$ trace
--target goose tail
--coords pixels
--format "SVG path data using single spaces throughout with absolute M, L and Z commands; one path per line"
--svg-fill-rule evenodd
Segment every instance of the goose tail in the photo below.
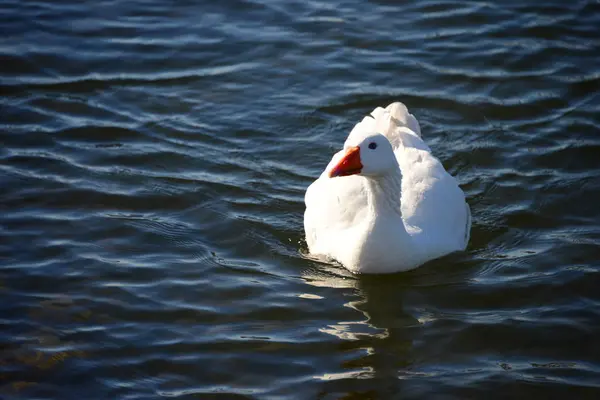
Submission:
M 355 138 L 376 132 L 386 136 L 394 149 L 398 149 L 401 145 L 411 147 L 428 149 L 421 139 L 421 131 L 419 123 L 415 117 L 411 114 L 403 103 L 399 102 L 390 103 L 386 108 L 377 107 L 359 123 L 355 125 L 348 138 Z

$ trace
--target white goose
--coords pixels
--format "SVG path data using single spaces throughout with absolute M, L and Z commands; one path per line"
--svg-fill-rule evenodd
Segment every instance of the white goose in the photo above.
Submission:
M 304 224 L 307 243 L 311 254 L 336 260 L 354 273 L 390 273 L 413 269 L 428 261 L 466 248 L 470 236 L 471 218 L 470 209 L 457 182 L 444 168 L 421 138 L 419 123 L 402 103 L 396 102 L 385 108 L 378 107 L 354 127 L 344 144 L 343 150 L 335 154 L 323 173 L 306 190 Z

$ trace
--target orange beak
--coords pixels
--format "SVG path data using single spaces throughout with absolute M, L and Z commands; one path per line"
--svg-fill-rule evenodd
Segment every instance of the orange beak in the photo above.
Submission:
M 356 174 L 360 173 L 363 167 L 360 157 L 360 147 L 351 147 L 336 165 L 330 170 L 329 175 L 330 178 L 342 176 L 347 176 Z

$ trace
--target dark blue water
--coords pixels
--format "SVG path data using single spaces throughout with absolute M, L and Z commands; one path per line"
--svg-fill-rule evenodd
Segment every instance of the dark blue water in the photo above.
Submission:
M 127 399 L 184 398 L 329 399 L 598 398 L 600 394 L 600 6 L 597 1 L 438 2 L 238 0 L 213 2 L 4 0 L 0 10 L 0 399 Z M 316 263 L 304 256 L 303 194 L 364 113 L 401 100 L 420 121 L 425 140 L 466 192 L 474 221 L 469 249 L 406 273 L 382 277 L 355 277 L 339 266 Z

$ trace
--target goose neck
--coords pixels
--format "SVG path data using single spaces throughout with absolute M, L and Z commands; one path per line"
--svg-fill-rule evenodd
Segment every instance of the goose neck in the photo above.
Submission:
M 370 206 L 374 212 L 376 216 L 389 214 L 391 212 L 401 216 L 401 175 L 399 169 L 397 171 L 391 172 L 385 175 L 367 178 L 367 186 Z

